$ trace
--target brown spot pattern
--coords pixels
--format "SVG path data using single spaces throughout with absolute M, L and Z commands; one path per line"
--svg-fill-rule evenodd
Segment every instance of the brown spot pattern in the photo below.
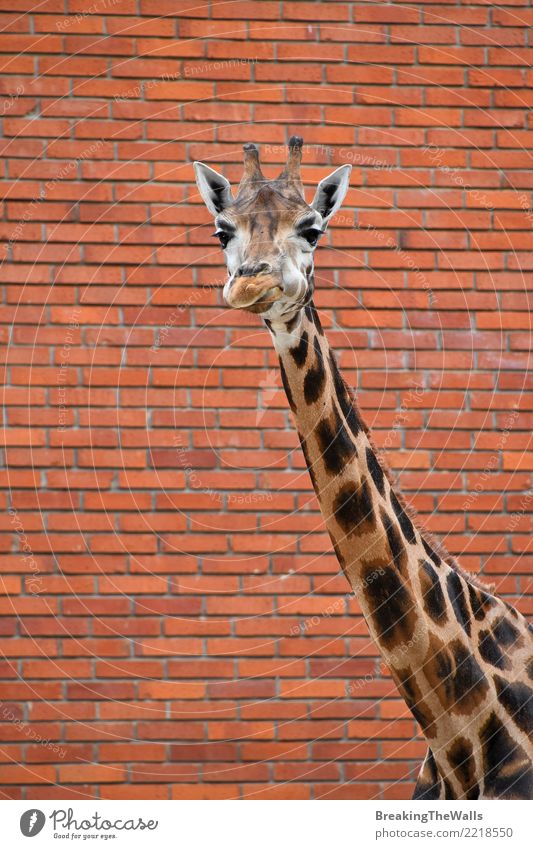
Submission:
M 480 790 L 476 777 L 476 769 L 472 742 L 463 736 L 459 736 L 454 740 L 447 753 L 447 758 L 456 778 L 462 789 L 462 796 L 466 799 L 475 799 L 479 798 Z

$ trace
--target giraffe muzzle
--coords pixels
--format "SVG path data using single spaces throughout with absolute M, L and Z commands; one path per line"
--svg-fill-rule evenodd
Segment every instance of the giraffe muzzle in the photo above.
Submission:
M 273 303 L 279 300 L 283 293 L 281 278 L 278 274 L 269 273 L 249 276 L 240 276 L 235 279 L 225 297 L 226 302 L 230 307 L 256 313 L 261 313 L 267 311 Z

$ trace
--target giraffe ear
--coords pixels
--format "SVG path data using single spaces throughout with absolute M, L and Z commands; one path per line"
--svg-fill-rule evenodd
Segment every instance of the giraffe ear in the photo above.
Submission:
M 322 217 L 325 224 L 338 209 L 342 203 L 349 185 L 349 180 L 351 169 L 351 165 L 347 164 L 338 168 L 319 183 L 311 205 Z
M 208 166 L 203 163 L 195 161 L 194 166 L 197 185 L 201 195 L 209 211 L 215 216 L 219 213 L 226 207 L 233 202 L 233 198 L 231 190 L 230 184 L 226 178 Z

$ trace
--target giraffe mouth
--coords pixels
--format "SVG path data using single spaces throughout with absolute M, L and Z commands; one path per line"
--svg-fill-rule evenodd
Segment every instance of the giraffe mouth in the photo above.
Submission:
M 273 303 L 279 300 L 283 293 L 279 277 L 272 275 L 262 275 L 250 277 L 241 277 L 237 279 L 226 296 L 226 302 L 230 307 L 254 313 L 261 313 L 267 311 Z

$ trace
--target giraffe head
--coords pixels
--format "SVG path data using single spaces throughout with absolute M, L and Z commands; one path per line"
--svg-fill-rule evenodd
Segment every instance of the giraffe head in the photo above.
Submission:
M 285 320 L 295 315 L 311 299 L 313 292 L 313 253 L 329 221 L 341 204 L 347 191 L 351 166 L 344 164 L 319 183 L 311 205 L 306 204 L 300 173 L 303 139 L 294 135 L 290 140 L 288 158 L 284 169 L 276 179 L 268 180 L 262 175 L 257 145 L 244 144 L 244 172 L 235 197 L 227 179 L 203 163 L 194 162 L 198 188 L 205 203 L 215 220 L 215 236 L 219 239 L 225 255 L 228 277 L 224 290 L 224 299 L 228 306 L 261 314 L 269 320 Z

